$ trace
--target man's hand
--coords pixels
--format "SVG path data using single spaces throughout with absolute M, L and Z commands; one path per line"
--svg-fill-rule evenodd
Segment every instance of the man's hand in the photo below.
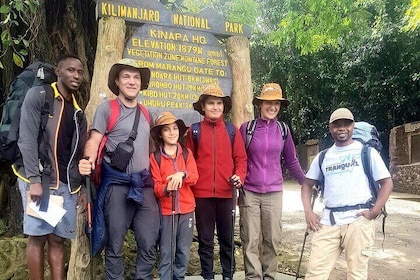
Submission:
M 77 202 L 77 206 L 75 207 L 80 208 L 80 213 L 84 213 L 85 212 L 87 207 L 86 208 L 87 202 L 87 194 L 84 192 L 79 194 Z
M 36 205 L 39 205 L 41 201 L 41 197 L 43 192 L 42 188 L 42 184 L 40 183 L 32 183 L 34 184 L 30 184 L 30 189 L 29 194 L 32 201 L 36 203 Z
M 84 176 L 87 176 L 91 174 L 95 167 L 95 163 L 87 159 L 81 159 L 79 162 L 78 166 L 79 170 L 79 173 Z
M 321 229 L 320 217 L 311 210 L 310 212 L 305 213 L 305 217 L 307 224 L 307 230 L 318 231 Z
M 380 213 L 380 209 L 379 212 L 372 209 L 368 209 L 370 210 L 365 210 L 355 215 L 357 216 L 359 216 L 357 217 L 362 216 L 368 220 L 372 220 L 376 219 L 379 215 Z

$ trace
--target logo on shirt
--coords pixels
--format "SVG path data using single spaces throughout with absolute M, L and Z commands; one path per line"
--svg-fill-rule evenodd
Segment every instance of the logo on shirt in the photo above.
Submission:
M 331 164 L 326 167 L 325 168 L 325 173 L 332 174 L 340 174 L 350 172 L 352 171 L 354 167 L 356 167 L 360 166 L 359 161 L 356 159 L 360 158 L 360 154 L 359 156 L 353 155 L 349 155 L 339 159 L 340 161 L 339 163 Z

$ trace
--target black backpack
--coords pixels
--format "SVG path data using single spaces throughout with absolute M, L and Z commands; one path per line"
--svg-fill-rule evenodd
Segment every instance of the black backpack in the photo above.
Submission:
M 20 74 L 11 83 L 8 96 L 3 106 L 3 110 L 0 125 L 0 162 L 2 166 L 9 166 L 15 163 L 18 163 L 20 159 L 20 152 L 17 143 L 19 135 L 19 125 L 21 113 L 21 107 L 26 94 L 31 87 L 39 86 L 43 86 L 45 91 L 46 91 L 44 107 L 41 114 L 41 130 L 44 130 L 48 119 L 48 115 L 54 111 L 52 110 L 54 94 L 50 84 L 57 79 L 52 65 L 43 60 L 37 60 L 31 64 Z

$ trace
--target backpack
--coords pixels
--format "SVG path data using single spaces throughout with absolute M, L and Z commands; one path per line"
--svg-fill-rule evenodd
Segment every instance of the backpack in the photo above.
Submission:
M 199 121 L 198 123 L 194 123 L 191 125 L 192 137 L 194 144 L 194 154 L 197 155 L 198 146 L 199 140 L 201 133 L 201 124 Z M 225 126 L 231 142 L 232 147 L 233 147 L 234 139 L 236 131 L 234 126 L 233 124 L 229 122 L 225 122 Z
M 37 60 L 25 68 L 23 72 L 16 77 L 10 86 L 8 96 L 4 104 L 0 126 L 0 162 L 2 166 L 9 166 L 15 163 L 20 163 L 21 157 L 19 149 L 17 144 L 19 135 L 19 125 L 21 113 L 21 107 L 27 92 L 31 88 L 37 86 L 43 86 L 46 92 L 45 99 L 45 103 L 41 115 L 41 131 L 44 131 L 49 115 L 53 113 L 52 105 L 53 107 L 54 92 L 50 85 L 51 83 L 55 82 L 57 78 L 54 71 L 54 67 L 50 64 L 43 60 Z M 40 133 L 39 137 L 43 137 L 44 133 Z M 42 150 L 39 154 L 43 154 Z
M 159 167 L 160 167 L 161 161 L 161 153 L 160 149 L 159 149 L 155 151 L 154 154 L 155 159 Z M 187 163 L 187 159 L 189 154 L 188 149 L 182 146 L 182 153 L 184 160 L 185 164 Z
M 96 186 L 99 186 L 101 179 L 101 168 L 102 160 L 105 154 L 105 145 L 107 141 L 109 133 L 114 127 L 120 115 L 120 108 L 117 99 L 111 99 L 110 102 L 110 116 L 109 116 L 106 130 L 104 136 L 103 136 L 98 149 L 98 153 L 95 165 L 95 170 L 92 176 L 92 180 Z M 151 124 L 150 115 L 146 107 L 139 103 L 138 105 L 146 119 L 149 124 Z
M 361 159 L 364 172 L 368 178 L 370 190 L 372 195 L 372 199 L 371 203 L 374 204 L 376 201 L 381 186 L 374 180 L 372 172 L 371 162 L 371 158 L 370 149 L 375 148 L 379 153 L 383 146 L 379 139 L 379 133 L 374 125 L 364 122 L 355 122 L 352 138 L 353 139 L 362 143 L 363 147 L 361 151 Z M 319 154 L 319 159 L 318 161 L 320 170 L 321 170 L 322 177 L 318 179 L 317 184 L 322 198 L 324 190 L 324 178 L 321 166 L 325 157 L 325 155 L 329 148 L 322 150 Z M 382 213 L 383 217 L 382 230 L 385 236 L 385 218 L 388 216 L 385 205 L 381 210 L 380 216 Z
M 247 151 L 252 140 L 254 132 L 256 127 L 257 121 L 256 119 L 249 121 L 246 128 L 246 141 L 245 146 Z M 282 139 L 285 140 L 287 136 L 288 132 L 287 126 L 284 122 L 276 120 L 277 124 L 279 127 L 281 131 L 282 135 Z

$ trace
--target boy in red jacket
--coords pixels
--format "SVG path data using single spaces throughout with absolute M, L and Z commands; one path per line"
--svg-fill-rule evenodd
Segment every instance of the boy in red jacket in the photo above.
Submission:
M 156 144 L 157 151 L 150 155 L 150 166 L 153 179 L 155 183 L 154 190 L 156 196 L 160 201 L 163 217 L 160 244 L 160 262 L 159 269 L 160 279 L 184 279 L 189 259 L 189 254 L 193 236 L 194 215 L 195 201 L 190 186 L 196 184 L 198 177 L 197 167 L 191 150 L 182 147 L 178 141 L 185 133 L 187 128 L 182 120 L 178 119 L 170 112 L 163 112 L 155 119 L 155 124 L 150 133 Z
M 231 279 L 235 268 L 235 260 L 231 258 L 234 249 L 231 238 L 234 225 L 231 218 L 233 204 L 237 202 L 233 200 L 234 187 L 239 188 L 244 181 L 247 168 L 247 157 L 243 141 L 238 129 L 231 124 L 224 122 L 223 115 L 229 112 L 232 106 L 230 97 L 224 95 L 220 86 L 211 84 L 204 87 L 203 91 L 198 101 L 193 104 L 195 110 L 205 117 L 199 124 L 200 132 L 198 138 L 196 129 L 189 129 L 186 140 L 186 146 L 194 152 L 199 174 L 199 178 L 196 185 L 192 188 L 196 201 L 196 226 L 198 234 L 200 262 L 202 270 L 201 274 L 204 279 L 214 279 L 213 265 L 214 247 L 214 232 L 216 224 L 218 240 L 220 245 L 220 258 L 224 280 Z M 229 127 L 233 127 L 233 135 L 229 135 Z

